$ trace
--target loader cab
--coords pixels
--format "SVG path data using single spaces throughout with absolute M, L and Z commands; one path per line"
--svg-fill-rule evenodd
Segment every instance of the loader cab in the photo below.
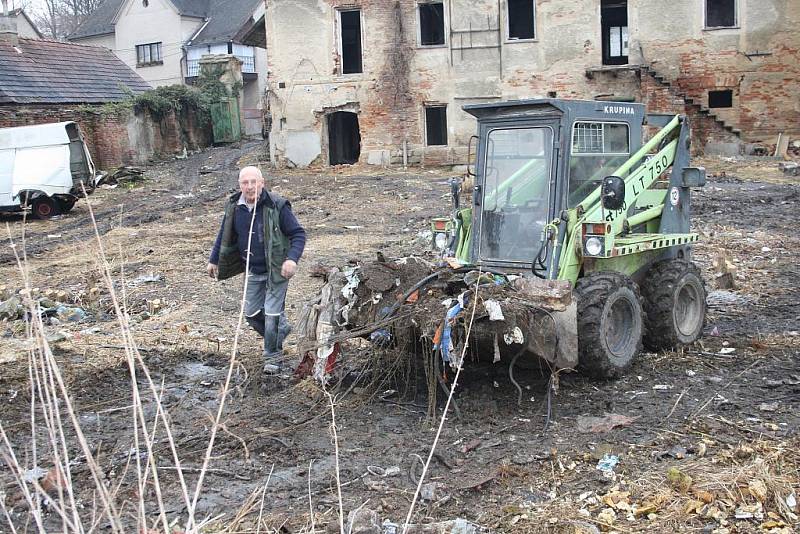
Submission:
M 576 206 L 601 183 L 603 179 L 641 147 L 644 110 L 643 104 L 591 101 L 541 99 L 464 106 L 464 110 L 477 118 L 479 139 L 476 157 L 476 174 L 472 200 L 472 228 L 469 262 L 512 272 L 530 270 L 537 256 L 544 265 L 552 251 L 542 245 L 547 224 L 560 216 L 562 211 Z

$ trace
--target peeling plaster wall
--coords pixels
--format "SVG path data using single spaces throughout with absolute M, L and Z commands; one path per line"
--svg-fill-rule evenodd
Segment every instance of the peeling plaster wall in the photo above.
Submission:
M 409 164 L 464 164 L 469 138 L 475 131 L 475 120 L 460 109 L 465 104 L 538 97 L 640 100 L 655 110 L 686 113 L 691 117 L 701 149 L 708 141 L 742 142 L 731 129 L 741 130 L 741 138 L 750 141 L 773 137 L 780 131 L 800 133 L 799 40 L 796 30 L 800 17 L 800 3 L 793 0 L 770 0 L 756 4 L 740 0 L 739 29 L 704 30 L 702 0 L 674 0 L 665 14 L 664 4 L 655 0 L 629 1 L 630 63 L 649 67 L 601 70 L 600 0 L 553 1 L 536 0 L 536 38 L 528 41 L 508 40 L 505 0 L 444 0 L 446 44 L 442 46 L 420 46 L 416 0 L 270 0 L 267 4 L 268 92 L 272 123 L 269 148 L 277 165 L 299 166 L 327 163 L 326 113 L 356 103 L 361 137 L 361 163 L 400 165 L 405 144 Z M 361 9 L 363 74 L 340 75 L 337 9 Z M 424 105 L 447 104 L 448 146 L 425 146 Z M 734 87 L 734 108 L 716 111 L 719 121 L 705 111 L 707 89 Z M 744 52 L 770 51 L 772 55 L 747 58 Z

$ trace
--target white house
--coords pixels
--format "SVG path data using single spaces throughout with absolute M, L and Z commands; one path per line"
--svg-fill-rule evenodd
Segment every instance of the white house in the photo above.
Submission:
M 242 63 L 243 86 L 241 95 L 245 134 L 257 134 L 262 132 L 263 97 L 266 86 L 266 49 L 243 44 L 243 37 L 252 31 L 256 21 L 263 21 L 264 3 L 260 0 L 106 0 L 68 39 L 73 42 L 103 46 L 110 49 L 152 86 L 194 83 L 199 73 L 199 59 L 206 54 L 234 54 Z

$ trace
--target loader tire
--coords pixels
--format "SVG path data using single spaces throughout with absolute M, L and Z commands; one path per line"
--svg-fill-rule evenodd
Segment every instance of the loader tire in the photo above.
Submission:
M 596 378 L 606 379 L 618 377 L 628 369 L 641 350 L 644 320 L 641 298 L 637 284 L 627 276 L 613 272 L 595 272 L 578 280 L 575 289 L 577 309 L 579 368 L 583 373 Z
M 645 347 L 654 351 L 676 348 L 693 343 L 702 335 L 706 314 L 706 293 L 705 286 L 700 270 L 694 263 L 681 259 L 672 259 L 656 263 L 649 271 L 642 285 L 647 333 L 644 339 Z

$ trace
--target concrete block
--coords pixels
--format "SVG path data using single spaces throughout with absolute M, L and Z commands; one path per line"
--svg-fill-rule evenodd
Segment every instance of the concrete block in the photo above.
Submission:
M 742 147 L 740 142 L 732 142 L 709 140 L 705 147 L 705 154 L 708 155 L 733 156 L 739 156 L 742 152 Z
M 367 152 L 367 164 L 372 165 L 379 165 L 383 166 L 389 164 L 391 160 L 391 152 L 388 150 L 374 150 Z

